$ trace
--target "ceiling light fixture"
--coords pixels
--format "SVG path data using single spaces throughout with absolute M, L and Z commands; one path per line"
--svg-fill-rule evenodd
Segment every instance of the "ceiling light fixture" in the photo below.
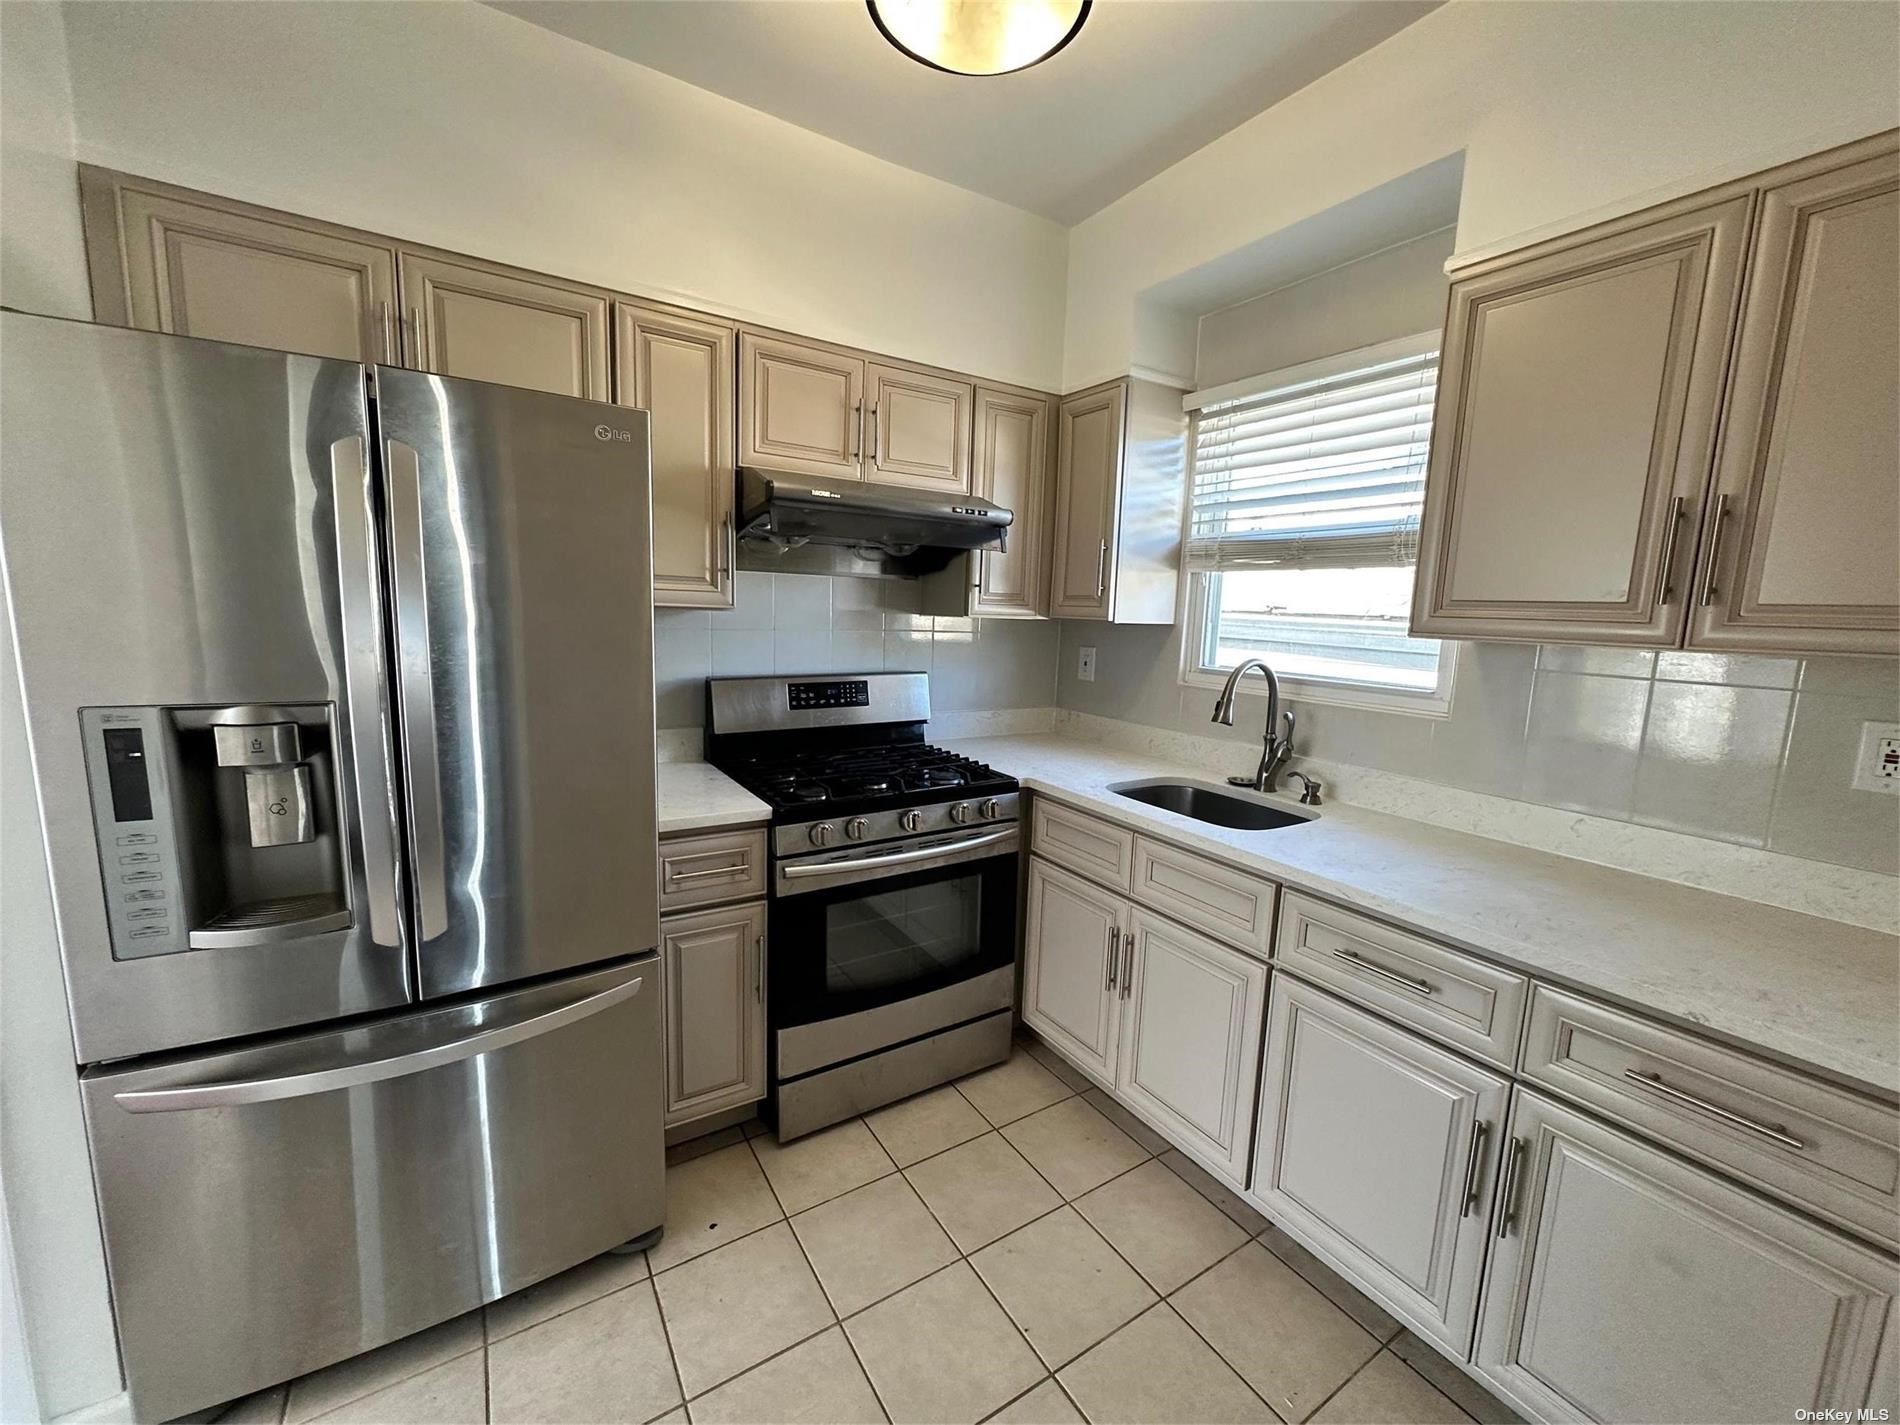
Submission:
M 1026 69 L 1052 56 L 1076 37 L 1088 15 L 1093 0 L 865 0 L 873 22 L 891 44 L 910 57 L 933 68 L 960 75 L 998 75 Z

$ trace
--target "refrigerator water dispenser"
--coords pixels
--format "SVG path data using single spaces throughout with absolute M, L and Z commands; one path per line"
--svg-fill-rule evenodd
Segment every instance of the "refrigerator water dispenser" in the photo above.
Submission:
M 184 951 L 271 945 L 346 929 L 352 925 L 337 808 L 335 752 L 330 705 L 85 708 L 81 716 L 114 959 L 124 959 Z

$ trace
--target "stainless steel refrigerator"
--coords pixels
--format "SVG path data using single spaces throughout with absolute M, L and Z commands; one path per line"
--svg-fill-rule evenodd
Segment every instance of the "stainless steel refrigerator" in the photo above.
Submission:
M 138 1418 L 162 1418 L 284 1379 L 442 1321 L 661 1226 L 663 1211 L 648 443 L 645 413 L 539 392 L 6 312 L 0 315 L 0 540 L 123 1364 Z

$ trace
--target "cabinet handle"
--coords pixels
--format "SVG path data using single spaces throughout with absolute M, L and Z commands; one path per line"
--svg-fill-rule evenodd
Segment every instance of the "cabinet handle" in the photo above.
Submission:
M 1476 1206 L 1481 1194 L 1481 1169 L 1484 1153 L 1484 1145 L 1489 1132 L 1489 1123 L 1479 1118 L 1474 1124 L 1463 1194 L 1461 1217 L 1469 1216 Z
M 871 452 L 870 463 L 874 466 L 879 462 L 881 443 L 881 434 L 878 422 L 878 405 L 874 402 L 870 409 L 869 424 L 871 439 Z
M 1719 593 L 1717 573 L 1724 527 L 1728 517 L 1729 495 L 1718 495 L 1704 572 L 1704 579 L 1700 602 L 1704 606 L 1711 605 Z
M 859 461 L 862 442 L 862 416 L 863 410 L 862 401 L 854 403 L 852 422 L 852 442 L 849 458 L 854 461 Z
M 1522 1163 L 1526 1147 L 1526 1140 L 1514 1137 L 1511 1142 L 1504 1174 L 1501 1195 L 1503 1206 L 1499 1219 L 1497 1235 L 1500 1240 L 1506 1238 L 1517 1221 L 1520 1205 L 1518 1198 Z
M 764 935 L 759 935 L 755 940 L 754 995 L 756 1003 L 762 1004 L 762 980 L 764 957 Z
M 1120 926 L 1110 926 L 1109 933 L 1105 978 L 1105 991 L 1112 991 L 1116 989 L 1120 941 Z
M 1353 967 L 1390 982 L 1415 993 L 1430 997 L 1435 992 L 1430 982 L 1402 975 L 1386 969 L 1349 950 L 1336 949 L 1330 952 L 1333 957 L 1347 962 Z
M 392 318 L 392 309 L 389 301 L 384 300 L 379 303 L 379 312 L 383 354 L 383 362 L 391 364 L 399 364 L 399 357 Z
M 1121 977 L 1121 998 L 1126 1001 L 1132 994 L 1132 984 L 1133 958 L 1135 946 L 1135 936 L 1132 929 L 1122 935 L 1123 959 Z
M 419 307 L 412 307 L 408 308 L 408 315 L 404 323 L 408 331 L 408 365 L 417 370 L 427 370 L 422 349 L 422 327 Z
M 723 587 L 733 575 L 736 558 L 736 534 L 733 513 L 729 510 L 722 516 L 719 538 L 719 548 L 715 556 L 714 580 L 716 589 Z
M 667 871 L 667 879 L 677 882 L 682 881 L 690 881 L 704 878 L 723 877 L 744 874 L 749 870 L 749 864 L 743 861 L 732 865 L 696 871 L 684 872 Z
M 1102 540 L 1100 546 L 1100 553 L 1098 559 L 1098 581 L 1097 600 L 1105 598 L 1106 582 L 1106 568 L 1108 552 L 1108 541 Z
M 1677 495 L 1672 502 L 1671 512 L 1663 543 L 1659 567 L 1660 603 L 1667 604 L 1673 600 L 1676 591 L 1673 576 L 1675 552 L 1678 543 L 1679 531 L 1685 517 L 1685 498 Z
M 1791 1151 L 1805 1151 L 1806 1145 L 1804 1141 L 1788 1133 L 1783 1125 L 1760 1123 L 1666 1083 L 1659 1074 L 1627 1068 L 1623 1074 L 1624 1078 L 1635 1082 L 1666 1098 L 1715 1118 L 1722 1122 L 1765 1138 Z

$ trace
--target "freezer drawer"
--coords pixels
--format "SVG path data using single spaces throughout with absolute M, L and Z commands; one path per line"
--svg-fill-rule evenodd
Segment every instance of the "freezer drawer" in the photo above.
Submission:
M 655 1228 L 663 1221 L 662 1071 L 657 962 L 654 957 L 482 1000 L 150 1067 L 87 1074 L 83 1081 L 123 1361 L 137 1419 L 165 1419 L 308 1371 L 453 1317 Z

